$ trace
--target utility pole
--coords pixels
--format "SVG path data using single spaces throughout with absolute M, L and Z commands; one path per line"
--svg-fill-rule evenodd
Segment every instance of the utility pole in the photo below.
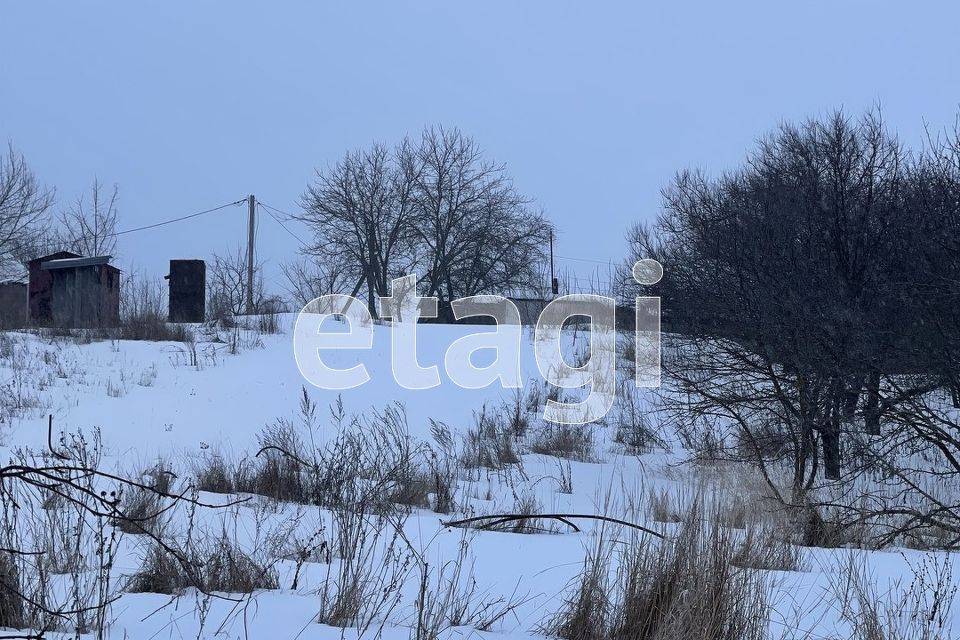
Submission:
M 550 261 L 551 283 L 551 290 L 553 295 L 558 295 L 558 281 L 555 276 L 554 267 L 553 242 L 553 233 L 552 228 L 549 233 L 550 251 Z
M 255 232 L 255 220 L 256 200 L 255 196 L 251 194 L 248 198 L 249 211 L 248 222 L 247 272 L 246 303 L 246 314 L 254 314 L 253 292 L 254 282 L 254 262 Z

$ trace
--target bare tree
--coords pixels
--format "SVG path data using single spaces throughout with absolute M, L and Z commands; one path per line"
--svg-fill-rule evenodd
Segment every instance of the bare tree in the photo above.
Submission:
M 418 142 L 405 140 L 392 150 L 382 145 L 348 154 L 337 165 L 318 174 L 317 182 L 308 188 L 302 199 L 303 214 L 296 217 L 313 228 L 314 242 L 308 253 L 318 262 L 354 281 L 354 296 L 365 286 L 369 310 L 376 317 L 376 297 L 388 295 L 392 278 L 417 270 L 426 293 L 440 298 L 442 310 L 451 299 L 484 293 L 527 292 L 540 289 L 550 226 L 541 213 L 529 209 L 527 200 L 516 191 L 503 166 L 485 160 L 478 145 L 458 130 L 426 129 Z
M 301 308 L 311 301 L 323 295 L 347 293 L 353 283 L 349 281 L 345 272 L 333 264 L 325 264 L 321 259 L 299 259 L 283 265 L 281 269 L 287 281 L 287 290 L 293 301 Z
M 374 145 L 371 149 L 349 153 L 333 167 L 317 174 L 317 182 L 308 188 L 302 199 L 303 214 L 297 218 L 311 226 L 315 239 L 310 253 L 325 264 L 336 265 L 356 278 L 353 296 L 365 283 L 369 310 L 376 316 L 375 297 L 389 294 L 389 280 L 403 269 L 402 261 L 409 248 L 409 229 L 408 220 L 410 212 L 409 186 L 406 171 L 411 169 L 403 145 L 394 154 L 383 145 Z
M 528 208 L 529 201 L 516 191 L 503 166 L 485 159 L 479 145 L 456 129 L 431 128 L 424 131 L 416 153 L 418 169 L 414 174 L 413 198 L 416 208 L 414 230 L 422 250 L 419 261 L 428 295 L 436 295 L 444 303 L 460 297 L 488 293 L 507 293 L 538 288 L 551 226 L 541 214 Z
M 914 355 L 925 360 L 930 370 L 938 373 L 950 390 L 954 407 L 960 409 L 960 332 L 956 331 L 960 322 L 960 230 L 960 123 L 944 136 L 929 136 L 927 149 L 914 168 L 906 206 L 911 218 L 907 229 L 901 259 L 904 268 L 898 278 L 902 287 L 909 290 L 912 294 L 901 318 L 911 322 L 920 346 Z
M 788 455 L 794 466 L 794 501 L 806 493 L 821 467 L 828 479 L 841 477 L 841 432 L 860 409 L 867 429 L 875 431 L 879 375 L 912 368 L 911 327 L 898 321 L 905 299 L 895 280 L 908 216 L 902 202 L 908 182 L 907 154 L 873 113 L 855 122 L 838 113 L 826 119 L 797 126 L 786 125 L 763 142 L 741 170 L 714 180 L 689 172 L 680 174 L 665 194 L 665 209 L 654 229 L 634 229 L 635 257 L 655 257 L 665 264 L 665 277 L 658 286 L 669 322 L 692 338 L 682 348 L 683 357 L 667 363 L 667 382 L 675 391 L 676 409 L 707 420 L 720 420 L 734 428 L 740 446 L 756 461 Z
M 214 254 L 207 270 L 208 316 L 217 319 L 243 314 L 246 309 L 247 259 L 243 251 L 239 249 L 223 254 Z M 253 296 L 255 309 L 260 309 L 265 299 L 262 271 L 262 263 L 256 263 L 254 270 Z
M 95 256 L 114 255 L 117 246 L 116 233 L 118 212 L 117 210 L 118 186 L 114 185 L 109 195 L 104 194 L 102 184 L 95 178 L 92 185 L 89 200 L 82 194 L 71 207 L 61 213 L 60 219 L 66 244 L 72 251 L 85 256 Z
M 44 216 L 54 202 L 54 191 L 40 185 L 23 156 L 14 149 L 12 143 L 8 143 L 7 154 L 0 156 L 0 275 L 7 274 L 21 267 L 24 262 L 34 258 L 33 236 Z

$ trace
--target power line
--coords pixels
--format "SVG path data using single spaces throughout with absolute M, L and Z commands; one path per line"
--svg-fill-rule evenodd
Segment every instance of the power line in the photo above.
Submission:
M 281 209 L 277 209 L 276 207 L 273 207 L 264 202 L 258 203 L 273 212 L 279 214 L 284 217 L 288 221 L 297 219 L 298 217 Z M 280 219 L 275 217 L 274 220 L 280 223 Z
M 246 202 L 246 197 L 239 200 L 221 205 L 216 207 L 176 218 L 144 226 L 125 230 L 108 235 L 110 236 L 117 236 L 154 228 L 186 220 L 214 212 L 231 206 L 235 206 Z
M 258 202 L 258 206 L 264 209 L 265 213 L 275 220 L 284 230 L 299 241 L 300 239 L 293 231 L 288 228 L 280 218 L 271 212 L 272 207 L 261 202 Z
M 556 257 L 561 259 L 582 262 L 594 263 L 604 265 L 611 265 L 615 264 L 613 260 L 600 260 L 584 258 L 580 258 L 560 255 L 556 255 Z
M 297 218 L 295 216 L 277 208 L 263 202 L 259 202 L 260 205 L 270 210 L 274 211 L 274 212 L 283 216 L 289 220 Z
M 275 221 L 305 249 L 309 250 L 310 248 L 299 236 L 288 227 L 286 225 L 283 220 L 273 213 L 271 211 L 275 211 L 290 218 L 289 214 L 287 214 L 276 208 L 261 202 L 257 202 L 258 206 L 262 207 L 265 212 Z

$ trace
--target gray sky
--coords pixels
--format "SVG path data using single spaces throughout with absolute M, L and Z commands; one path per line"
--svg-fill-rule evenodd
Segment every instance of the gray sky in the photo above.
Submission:
M 595 3 L 523 2 L 132 2 L 128 3 L 23 1 L 4 3 L 0 25 L 0 136 L 14 141 L 43 181 L 56 186 L 61 207 L 77 197 L 95 177 L 120 186 L 121 229 L 184 215 L 253 194 L 267 204 L 290 211 L 316 169 L 336 161 L 347 150 L 378 141 L 392 143 L 431 124 L 458 127 L 479 141 L 491 158 L 506 163 L 518 187 L 538 203 L 559 228 L 558 255 L 601 260 L 618 259 L 625 253 L 624 231 L 632 221 L 654 217 L 659 207 L 659 190 L 679 168 L 699 167 L 713 174 L 737 165 L 756 138 L 784 119 L 796 120 L 842 106 L 853 114 L 881 102 L 887 122 L 911 146 L 921 143 L 924 121 L 936 128 L 952 125 L 960 99 L 960 10 L 956 3 L 808 2 Z M 183 223 L 122 237 L 119 264 L 163 275 L 170 257 L 201 257 L 239 245 L 245 239 L 245 208 L 236 207 Z M 267 217 L 260 222 L 259 249 L 270 274 L 297 249 L 296 241 Z M 558 259 L 584 277 L 595 265 Z

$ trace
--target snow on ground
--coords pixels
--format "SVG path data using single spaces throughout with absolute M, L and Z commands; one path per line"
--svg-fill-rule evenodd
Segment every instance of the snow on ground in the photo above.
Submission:
M 339 394 L 306 386 L 293 357 L 290 329 L 278 335 L 245 334 L 238 354 L 230 354 L 229 344 L 198 339 L 196 364 L 191 364 L 191 347 L 185 344 L 56 338 L 19 333 L 1 334 L 0 378 L 3 455 L 10 457 L 16 449 L 46 450 L 48 413 L 53 416 L 55 446 L 61 433 L 100 433 L 104 448 L 103 468 L 135 475 L 165 461 L 185 487 L 191 472 L 215 455 L 234 462 L 253 459 L 261 429 L 281 418 L 295 419 L 304 388 L 318 408 L 321 435 L 329 442 L 337 437 L 326 410 L 341 398 L 347 414 L 370 413 L 398 401 L 404 408 L 411 439 L 431 442 L 431 420 L 442 421 L 462 436 L 474 423 L 476 413 L 514 402 L 514 391 L 497 388 L 467 390 L 454 387 L 443 372 L 443 353 L 453 340 L 479 327 L 420 326 L 420 364 L 440 364 L 442 385 L 427 391 L 407 391 L 396 386 L 390 371 L 390 336 L 386 327 L 377 326 L 373 350 L 332 352 L 330 366 L 367 365 L 372 379 L 367 385 Z M 316 623 L 323 586 L 337 579 L 339 559 L 310 558 L 299 569 L 290 552 L 321 529 L 333 545 L 333 514 L 325 509 L 254 498 L 224 509 L 198 509 L 194 516 L 197 528 L 215 536 L 223 532 L 254 555 L 273 554 L 280 587 L 230 599 L 207 597 L 190 588 L 178 598 L 156 593 L 123 593 L 110 605 L 107 638 L 333 638 L 359 633 Z M 760 482 L 745 470 L 686 464 L 683 452 L 658 449 L 633 455 L 614 441 L 614 424 L 588 427 L 596 444 L 596 462 L 564 461 L 554 456 L 526 453 L 519 464 L 502 470 L 477 469 L 459 477 L 459 516 L 515 511 L 521 501 L 541 512 L 604 514 L 620 517 L 669 534 L 679 525 L 655 521 L 654 496 L 664 496 L 668 505 L 693 499 L 699 488 L 727 505 L 756 492 Z M 443 527 L 441 521 L 454 517 L 418 507 L 402 523 L 404 539 L 400 555 L 413 553 L 432 578 L 431 590 L 450 576 L 460 553 L 463 584 L 475 581 L 475 602 L 510 602 L 511 611 L 483 632 L 466 625 L 444 630 L 444 636 L 538 637 L 579 576 L 585 554 L 597 545 L 598 535 L 623 535 L 625 530 L 583 520 L 578 533 L 554 521 L 551 533 L 519 533 Z M 770 637 L 846 638 L 850 631 L 841 618 L 836 592 L 837 578 L 851 562 L 868 573 L 879 592 L 907 588 L 916 568 L 947 556 L 906 550 L 867 551 L 802 549 L 801 571 L 771 571 Z M 417 624 L 414 605 L 420 589 L 421 568 L 413 568 L 404 579 L 396 606 L 361 635 L 389 638 L 414 637 Z M 125 535 L 112 571 L 115 586 L 138 571 L 147 549 L 140 536 Z M 525 332 L 521 360 L 526 394 L 541 383 L 529 338 Z M 170 531 L 182 533 L 189 514 L 180 506 L 170 514 Z M 200 500 L 214 505 L 230 502 L 231 496 L 202 492 Z M 374 564 L 384 562 L 390 535 L 383 531 Z M 635 390 L 640 404 L 653 413 L 649 391 Z M 531 414 L 531 430 L 543 428 Z M 564 493 L 567 476 L 573 491 Z

